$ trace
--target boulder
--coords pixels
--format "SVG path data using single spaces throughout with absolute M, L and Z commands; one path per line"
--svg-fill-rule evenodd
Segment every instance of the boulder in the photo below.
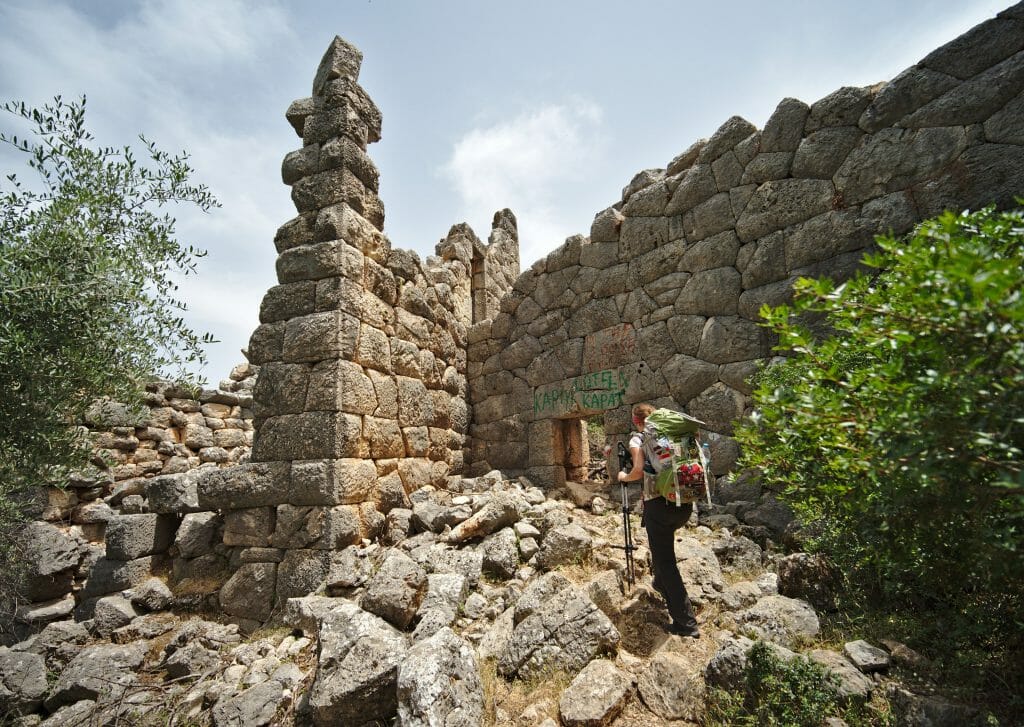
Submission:
M 807 656 L 810 660 L 824 668 L 838 679 L 839 685 L 836 690 L 838 696 L 845 702 L 857 701 L 863 703 L 870 698 L 874 683 L 871 679 L 858 670 L 856 666 L 841 654 L 827 649 L 816 649 L 808 652 Z
M 419 608 L 427 589 L 427 574 L 413 559 L 399 550 L 391 550 L 375 574 L 370 578 L 359 604 L 363 609 L 384 619 L 403 630 L 411 623 Z
M 888 669 L 890 662 L 889 654 L 883 650 L 875 647 L 863 640 L 856 640 L 844 644 L 843 653 L 862 673 L 872 673 L 884 671 Z
M 588 664 L 573 680 L 559 698 L 559 714 L 562 724 L 568 727 L 603 727 L 614 721 L 622 711 L 632 691 L 633 681 L 631 677 L 617 668 L 613 662 L 603 659 L 596 659 Z
M 443 628 L 432 636 L 414 645 L 399 665 L 397 678 L 398 722 L 405 727 L 431 727 L 438 724 L 447 727 L 476 727 L 483 722 L 484 708 L 484 695 L 482 682 L 474 653 L 470 645 L 448 628 Z
M 592 538 L 581 526 L 575 523 L 571 523 L 552 529 L 546 535 L 537 556 L 537 563 L 541 568 L 550 570 L 562 565 L 573 563 L 580 563 L 589 559 L 592 551 Z
M 704 682 L 699 670 L 682 654 L 662 651 L 658 653 L 640 675 L 638 682 L 638 691 L 643 701 L 651 711 L 663 719 L 676 720 L 699 721 L 703 713 Z
M 525 500 L 511 492 L 498 491 L 491 494 L 484 505 L 468 519 L 458 524 L 449 535 L 449 543 L 460 543 L 469 539 L 482 537 L 511 525 L 520 519 L 527 506 Z
M 839 584 L 839 575 L 824 556 L 804 553 L 794 553 L 777 560 L 776 568 L 779 580 L 778 587 L 781 595 L 805 600 L 818 610 L 829 611 L 836 610 Z
M 36 710 L 41 704 L 47 690 L 46 665 L 42 655 L 25 652 L 17 652 L 0 646 L 0 714 L 27 714 Z
M 129 687 L 137 682 L 137 671 L 143 662 L 148 647 L 144 642 L 128 645 L 101 644 L 85 648 L 69 662 L 56 681 L 45 700 L 45 708 L 52 713 L 63 706 L 83 700 L 106 701 L 115 701 L 121 698 Z
M 576 673 L 599 654 L 614 652 L 620 640 L 619 633 L 605 614 L 584 594 L 579 591 L 566 579 L 556 573 L 549 573 L 539 578 L 528 586 L 517 603 L 514 617 L 515 626 L 511 637 L 498 658 L 498 672 L 507 677 L 530 678 L 543 673 L 545 669 L 559 668 Z
M 509 579 L 513 577 L 520 564 L 518 542 L 514 529 L 507 527 L 486 537 L 482 543 L 483 557 L 482 570 L 503 579 Z
M 801 640 L 814 638 L 818 633 L 820 628 L 818 617 L 811 606 L 805 602 L 779 595 L 764 596 L 751 607 L 737 614 L 735 619 L 746 631 L 756 635 L 760 639 L 786 647 L 793 647 Z
M 309 703 L 314 725 L 362 724 L 376 720 L 388 721 L 396 714 L 398 705 L 396 692 L 398 667 L 406 658 L 408 647 L 405 637 L 387 622 L 349 602 L 343 602 L 323 616 L 319 629 L 319 657 L 315 680 L 310 690 Z
M 98 635 L 105 638 L 110 636 L 113 631 L 130 623 L 138 614 L 130 601 L 119 594 L 101 598 L 96 602 L 93 617 L 93 631 Z
M 271 680 L 257 684 L 236 695 L 219 699 L 211 711 L 212 722 L 215 727 L 262 727 L 273 723 L 280 707 L 286 700 L 283 684 Z
M 454 622 L 467 591 L 467 582 L 464 575 L 452 573 L 434 573 L 427 576 L 427 590 L 417 615 L 419 621 L 413 634 L 413 640 L 417 642 L 431 636 L 444 627 L 449 626 Z
M 175 539 L 174 544 L 179 556 L 183 558 L 195 558 L 210 553 L 217 540 L 218 530 L 222 523 L 222 519 L 214 512 L 187 513 L 183 518 L 178 528 Z

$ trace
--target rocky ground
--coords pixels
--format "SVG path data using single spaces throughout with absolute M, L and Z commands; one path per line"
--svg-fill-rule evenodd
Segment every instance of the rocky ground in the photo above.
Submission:
M 612 725 L 617 727 L 702 724 L 709 688 L 740 689 L 746 656 L 755 639 L 769 641 L 781 656 L 801 652 L 838 675 L 844 699 L 866 701 L 883 694 L 902 724 L 967 724 L 977 716 L 967 709 L 914 693 L 896 679 L 902 669 L 913 669 L 920 657 L 900 644 L 873 645 L 857 641 L 821 649 L 819 611 L 835 605 L 827 574 L 810 555 L 776 553 L 770 527 L 740 521 L 735 514 L 765 513 L 763 502 L 707 507 L 677 534 L 676 553 L 701 624 L 700 640 L 667 635 L 665 607 L 650 586 L 645 537 L 636 514 L 630 516 L 636 544 L 636 586 L 624 588 L 623 525 L 617 493 L 598 492 L 594 483 L 548 496 L 525 480 L 507 481 L 496 472 L 477 479 L 452 479 L 448 492 L 425 488 L 412 494 L 410 507 L 391 510 L 382 539 L 335 552 L 329 575 L 316 594 L 282 603 L 269 624 L 249 634 L 208 614 L 182 612 L 181 605 L 196 602 L 177 595 L 158 577 L 98 602 L 92 620 L 51 622 L 39 633 L 0 652 L 0 713 L 13 725 L 159 724 L 164 725 L 465 725 Z

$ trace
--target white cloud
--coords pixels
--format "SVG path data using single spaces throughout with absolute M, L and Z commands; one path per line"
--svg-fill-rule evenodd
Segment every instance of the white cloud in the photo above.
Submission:
M 573 100 L 562 104 L 546 105 L 524 112 L 512 119 L 469 130 L 455 144 L 443 173 L 453 184 L 461 200 L 461 212 L 479 234 L 486 239 L 493 211 L 509 206 L 517 216 L 521 243 L 520 257 L 524 267 L 559 245 L 565 237 L 577 231 L 558 203 L 561 189 L 587 176 L 602 152 L 605 137 L 600 107 L 586 100 Z

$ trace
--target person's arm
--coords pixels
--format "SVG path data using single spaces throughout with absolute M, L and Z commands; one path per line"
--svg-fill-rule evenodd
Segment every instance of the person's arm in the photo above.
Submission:
M 630 447 L 630 451 L 632 455 L 633 462 L 632 469 L 628 472 L 618 472 L 618 479 L 620 482 L 627 481 L 633 481 L 642 480 L 643 475 L 644 456 L 641 447 Z

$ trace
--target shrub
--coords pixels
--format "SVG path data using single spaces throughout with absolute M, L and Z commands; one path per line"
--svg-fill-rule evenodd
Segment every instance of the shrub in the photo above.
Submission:
M 1021 548 L 1024 525 L 1024 296 L 1024 220 L 1020 211 L 998 212 L 991 208 L 972 213 L 946 214 L 921 224 L 907 239 L 877 238 L 878 251 L 864 258 L 869 272 L 838 286 L 827 279 L 797 281 L 793 305 L 761 310 L 789 358 L 763 371 L 754 395 L 756 414 L 738 430 L 746 465 L 762 468 L 768 482 L 777 483 L 805 523 L 815 523 L 816 545 L 843 567 L 852 584 L 882 607 L 910 607 L 936 624 L 943 638 L 931 646 L 951 652 L 979 637 L 984 655 L 1015 654 L 1019 665 L 1024 607 L 1019 586 L 1024 572 Z

